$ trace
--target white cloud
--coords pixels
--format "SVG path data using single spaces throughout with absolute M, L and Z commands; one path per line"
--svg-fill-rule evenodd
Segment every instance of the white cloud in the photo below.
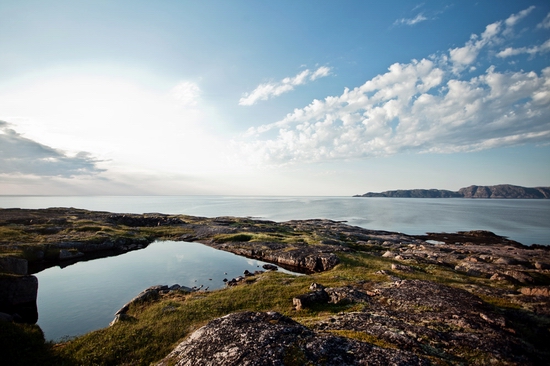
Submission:
M 505 29 L 502 22 L 496 22 L 487 26 L 481 35 L 473 35 L 464 47 L 452 49 L 445 54 L 404 64 L 397 63 L 390 66 L 388 72 L 379 75 L 353 89 L 346 88 L 341 95 L 314 101 L 304 108 L 297 109 L 278 122 L 249 129 L 239 144 L 242 154 L 252 162 L 277 165 L 298 162 L 317 162 L 339 159 L 357 159 L 379 156 L 385 156 L 407 151 L 421 153 L 467 152 L 526 143 L 548 143 L 550 139 L 550 66 L 537 73 L 533 71 L 502 72 L 491 66 L 479 75 L 467 77 L 470 67 L 460 66 L 472 64 L 484 47 L 499 45 L 497 41 Z M 546 41 L 535 53 L 550 49 L 550 41 Z M 514 24 L 529 12 L 517 14 L 509 23 Z M 501 58 L 518 51 L 503 51 Z
M 313 81 L 319 78 L 325 77 L 329 75 L 331 70 L 329 67 L 323 66 L 321 67 L 320 67 L 310 76 L 310 80 Z
M 187 81 L 183 81 L 174 87 L 171 91 L 173 98 L 180 102 L 183 106 L 196 107 L 200 98 L 201 92 L 199 87 L 196 83 Z
M 321 66 L 317 70 L 313 71 L 307 69 L 292 77 L 287 77 L 279 82 L 265 83 L 258 86 L 250 93 L 245 94 L 239 101 L 239 105 L 246 106 L 254 105 L 256 103 L 261 100 L 267 100 L 293 90 L 295 86 L 302 85 L 309 81 L 313 81 L 319 78 L 328 76 L 330 74 L 331 68 L 325 66 Z
M 475 34 L 471 36 L 469 41 L 462 47 L 459 47 L 449 50 L 450 57 L 454 64 L 454 72 L 462 71 L 464 67 L 473 64 L 482 48 L 491 43 L 496 39 L 501 29 L 501 22 L 499 21 L 488 25 L 483 33 L 479 36 Z
M 531 6 L 528 8 L 523 10 L 516 14 L 513 14 L 505 20 L 505 23 L 507 27 L 511 27 L 515 26 L 518 22 L 524 18 L 529 14 L 535 9 L 535 6 Z
M 394 25 L 407 25 L 411 26 L 420 23 L 420 22 L 428 20 L 423 14 L 424 13 L 419 13 L 416 17 L 412 18 L 403 18 L 399 19 L 394 22 Z
M 550 28 L 550 13 L 548 13 L 543 21 L 537 25 L 537 28 L 548 29 Z
M 538 53 L 544 53 L 550 51 L 550 39 L 538 46 L 528 47 L 523 47 L 517 48 L 509 47 L 501 51 L 496 54 L 497 57 L 504 58 L 513 56 L 521 54 L 528 54 L 532 56 L 536 55 Z

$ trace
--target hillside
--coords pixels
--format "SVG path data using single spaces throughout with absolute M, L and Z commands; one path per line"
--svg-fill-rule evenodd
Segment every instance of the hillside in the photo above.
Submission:
M 480 186 L 474 185 L 462 188 L 457 191 L 442 190 L 436 189 L 423 189 L 395 190 L 380 192 L 369 192 L 362 195 L 356 195 L 353 197 L 379 197 L 402 198 L 480 198 L 503 199 L 550 199 L 550 187 L 534 187 L 532 188 L 505 184 L 490 186 Z

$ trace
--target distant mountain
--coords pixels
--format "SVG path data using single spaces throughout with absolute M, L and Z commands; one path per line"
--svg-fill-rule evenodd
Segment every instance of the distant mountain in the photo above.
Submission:
M 446 190 L 429 189 L 394 190 L 377 193 L 373 192 L 369 192 L 362 195 L 356 195 L 353 197 L 380 197 L 403 198 L 480 198 L 503 199 L 550 199 L 550 187 L 537 187 L 531 188 L 504 184 L 501 185 L 487 186 L 478 186 L 474 185 L 459 189 L 458 192 Z

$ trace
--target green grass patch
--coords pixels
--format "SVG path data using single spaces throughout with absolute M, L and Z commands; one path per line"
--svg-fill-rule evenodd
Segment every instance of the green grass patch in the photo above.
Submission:
M 33 235 L 18 227 L 14 225 L 12 227 L 8 226 L 0 226 L 0 241 L 5 242 L 22 242 L 33 239 L 34 235 Z

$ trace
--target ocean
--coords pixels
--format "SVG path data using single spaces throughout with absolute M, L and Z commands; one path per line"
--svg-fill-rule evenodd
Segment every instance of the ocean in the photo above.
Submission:
M 148 213 L 183 214 L 208 217 L 229 216 L 250 217 L 278 221 L 321 218 L 344 221 L 349 224 L 369 229 L 393 231 L 414 235 L 429 232 L 450 232 L 476 230 L 487 230 L 527 245 L 534 244 L 550 245 L 550 200 L 484 199 L 467 199 L 459 198 L 437 199 L 337 197 L 203 196 L 0 196 L 0 208 L 29 208 L 72 207 L 93 210 L 123 213 Z

